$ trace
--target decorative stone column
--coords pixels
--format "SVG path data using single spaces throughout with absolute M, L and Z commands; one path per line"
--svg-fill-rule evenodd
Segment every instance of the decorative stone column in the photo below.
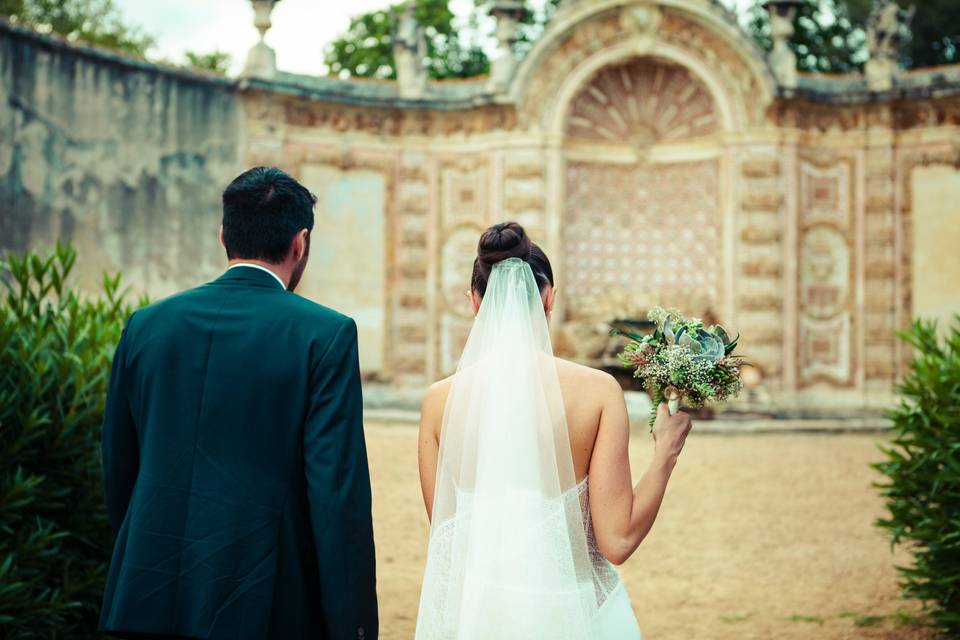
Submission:
M 259 32 L 260 36 L 259 42 L 250 49 L 243 72 L 243 76 L 252 76 L 270 78 L 276 74 L 276 56 L 274 50 L 267 45 L 264 40 L 266 32 L 272 27 L 271 16 L 272 12 L 278 0 L 251 0 L 254 11 L 254 25 Z
M 518 39 L 520 20 L 525 16 L 527 11 L 524 2 L 517 0 L 494 0 L 489 10 L 490 14 L 496 21 L 496 30 L 495 34 L 498 41 L 498 56 L 492 61 L 489 84 L 489 88 L 492 93 L 499 93 L 506 89 L 515 67 L 516 60 L 513 54 L 513 45 Z
M 424 63 L 427 52 L 427 47 L 424 32 L 415 15 L 415 3 L 408 1 L 400 12 L 392 15 L 391 36 L 391 43 L 400 98 L 417 100 L 423 98 L 427 89 L 427 73 Z
M 896 76 L 900 73 L 899 61 L 900 49 L 903 43 L 909 36 L 909 26 L 915 11 L 914 7 L 908 10 L 903 10 L 892 0 L 882 0 L 874 6 L 867 23 L 867 44 L 870 57 L 865 66 L 865 74 L 868 86 L 871 91 L 879 92 L 893 90 Z
M 773 48 L 768 57 L 775 76 L 782 87 L 789 89 L 797 88 L 797 61 L 796 56 L 787 44 L 795 31 L 794 22 L 798 8 L 804 4 L 801 0 L 768 0 L 762 5 L 768 13 L 773 43 Z

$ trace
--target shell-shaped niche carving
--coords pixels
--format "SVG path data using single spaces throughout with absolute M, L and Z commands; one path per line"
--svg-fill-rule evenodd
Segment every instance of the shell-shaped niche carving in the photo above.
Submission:
M 635 147 L 647 147 L 657 143 L 707 136 L 717 132 L 719 128 L 714 102 L 706 86 L 684 67 L 652 58 L 634 58 L 624 63 L 606 67 L 598 72 L 581 90 L 573 100 L 566 126 L 566 132 L 569 138 L 587 141 L 626 144 Z

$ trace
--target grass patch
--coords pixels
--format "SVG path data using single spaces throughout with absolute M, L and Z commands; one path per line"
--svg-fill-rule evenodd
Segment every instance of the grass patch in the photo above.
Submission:
M 854 618 L 854 625 L 857 627 L 874 627 L 881 624 L 891 616 L 873 615 L 865 615 Z
M 720 616 L 721 621 L 725 623 L 731 624 L 741 622 L 747 620 L 754 614 L 750 613 L 744 614 L 738 614 L 726 616 Z
M 801 615 L 795 614 L 788 617 L 787 619 L 792 622 L 796 622 L 815 623 L 821 625 L 823 625 L 825 622 L 824 618 L 817 616 Z
M 838 619 L 853 619 L 854 626 L 862 628 L 876 627 L 888 622 L 892 623 L 895 627 L 927 627 L 929 623 L 925 617 L 900 609 L 893 613 L 876 615 L 872 614 L 865 614 L 849 611 L 842 612 L 835 617 Z

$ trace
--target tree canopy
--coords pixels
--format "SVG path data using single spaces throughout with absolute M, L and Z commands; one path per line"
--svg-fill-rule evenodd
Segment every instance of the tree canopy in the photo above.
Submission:
M 11 22 L 28 26 L 42 33 L 57 33 L 71 41 L 104 47 L 142 58 L 147 58 L 150 50 L 157 44 L 155 38 L 138 27 L 125 21 L 113 0 L 0 0 L 0 15 L 6 16 Z M 207 53 L 185 52 L 184 65 L 225 75 L 231 63 L 229 54 L 218 51 Z
M 789 43 L 797 56 L 800 70 L 829 73 L 848 73 L 860 70 L 869 57 L 866 47 L 865 25 L 875 0 L 808 0 L 798 12 L 795 34 Z M 464 25 L 458 25 L 445 0 L 415 0 L 415 16 L 426 31 L 427 54 L 424 63 L 431 78 L 470 77 L 487 73 L 489 60 L 482 44 L 492 38 L 490 22 L 482 5 L 474 8 Z M 396 74 L 390 40 L 392 22 L 403 7 L 402 2 L 380 10 L 361 14 L 352 19 L 349 28 L 326 49 L 325 60 L 331 72 L 341 77 L 367 77 L 394 78 Z M 956 0 L 923 0 L 912 22 L 913 39 L 905 46 L 903 62 L 908 68 L 960 62 L 960 2 Z M 531 11 L 523 22 L 515 51 L 518 55 L 527 52 L 555 11 L 560 0 L 546 0 L 530 4 Z M 741 21 L 748 33 L 767 51 L 772 47 L 767 16 L 760 0 L 755 0 L 754 4 L 742 12 Z M 912 0 L 898 0 L 902 6 L 908 7 Z
M 0 0 L 0 14 L 9 17 L 11 21 L 29 26 L 41 32 L 61 34 L 69 40 L 102 46 L 143 57 L 155 43 L 155 39 L 138 28 L 125 23 L 115 5 L 114 0 Z
M 215 51 L 208 53 L 196 53 L 188 50 L 185 54 L 186 64 L 191 67 L 208 71 L 222 75 L 226 75 L 232 61 L 230 54 L 219 51 Z
M 415 4 L 415 16 L 425 31 L 427 52 L 424 63 L 430 77 L 436 79 L 474 77 L 489 72 L 490 61 L 483 45 L 492 39 L 492 24 L 487 13 L 486 6 L 478 2 L 462 24 L 458 23 L 446 0 L 413 0 Z M 400 2 L 384 9 L 361 14 L 352 19 L 348 30 L 327 47 L 325 61 L 332 74 L 342 77 L 362 77 L 395 78 L 396 74 L 391 44 L 392 25 L 406 4 Z M 554 12 L 560 0 L 545 0 L 532 7 L 522 21 L 514 53 L 521 54 L 530 48 Z
M 332 73 L 341 77 L 396 78 L 396 72 L 391 43 L 393 25 L 404 5 L 399 3 L 380 10 L 364 13 L 352 18 L 348 30 L 328 46 L 325 53 L 325 61 Z M 480 44 L 469 40 L 470 28 L 459 33 L 454 22 L 455 17 L 446 0 L 415 0 L 415 17 L 424 30 L 427 50 L 425 63 L 429 76 L 435 79 L 458 77 L 472 77 L 486 73 L 489 68 L 489 61 Z M 475 13 L 469 26 L 476 34 Z
M 809 71 L 844 73 L 860 70 L 869 57 L 866 44 L 865 26 L 875 0 L 808 0 L 799 10 L 796 21 L 796 31 L 789 44 L 797 56 L 799 69 Z M 902 63 L 909 68 L 960 62 L 960 3 L 956 0 L 923 0 L 911 23 L 912 38 L 904 47 Z M 746 11 L 743 21 L 748 32 L 765 50 L 772 48 L 767 15 L 760 0 L 756 0 Z M 902 7 L 907 8 L 913 4 L 908 0 L 897 0 Z

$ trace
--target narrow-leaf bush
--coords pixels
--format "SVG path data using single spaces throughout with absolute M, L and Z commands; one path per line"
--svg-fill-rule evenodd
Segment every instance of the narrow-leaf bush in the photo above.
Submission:
M 876 523 L 891 533 L 892 545 L 902 545 L 913 555 L 911 566 L 898 567 L 905 596 L 923 601 L 932 623 L 949 638 L 960 638 L 960 319 L 958 315 L 945 338 L 938 338 L 936 323 L 919 321 L 900 336 L 916 350 L 911 368 L 899 387 L 901 399 L 898 407 L 891 413 L 893 440 L 890 447 L 882 447 L 886 459 L 874 466 L 886 477 L 878 485 L 889 513 Z
M 132 311 L 121 292 L 119 276 L 104 276 L 102 297 L 92 299 L 83 297 L 65 284 L 77 258 L 73 247 L 59 245 L 51 255 L 8 256 L 0 265 L 0 277 L 6 289 L 0 308 L 0 638 L 93 638 L 112 544 L 103 501 L 99 439 L 112 356 L 125 320 Z

